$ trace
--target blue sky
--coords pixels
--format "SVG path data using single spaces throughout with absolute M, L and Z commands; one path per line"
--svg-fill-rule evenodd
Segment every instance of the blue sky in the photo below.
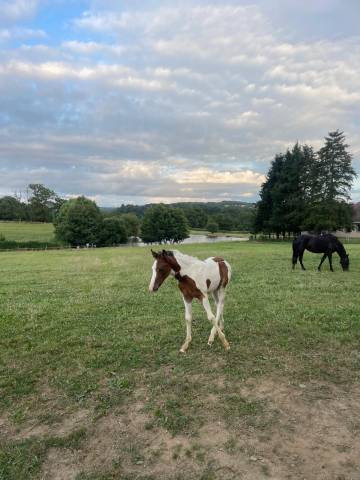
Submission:
M 0 0 L 0 195 L 24 191 L 27 184 L 41 182 L 67 197 L 84 194 L 104 205 L 132 203 L 187 201 L 255 200 L 272 158 L 298 141 L 320 147 L 327 132 L 338 128 L 344 131 L 353 154 L 355 170 L 360 174 L 360 39 L 357 22 L 360 17 L 360 3 L 354 0 L 325 0 L 191 1 L 146 1 Z M 360 182 L 358 178 L 352 193 L 353 200 L 360 201 Z

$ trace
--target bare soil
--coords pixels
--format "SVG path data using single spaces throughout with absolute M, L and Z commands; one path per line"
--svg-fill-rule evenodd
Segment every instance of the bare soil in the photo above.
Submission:
M 5 438 L 16 440 L 49 435 L 66 436 L 77 429 L 86 427 L 87 434 L 81 448 L 77 450 L 66 448 L 51 448 L 43 465 L 41 476 L 42 480 L 74 480 L 80 473 L 89 474 L 112 472 L 113 478 L 200 479 L 286 480 L 360 480 L 360 387 L 355 384 L 347 387 L 317 382 L 304 384 L 294 384 L 283 379 L 257 378 L 234 385 L 217 380 L 214 390 L 206 399 L 205 422 L 195 435 L 172 435 L 165 429 L 154 424 L 152 412 L 147 411 L 144 390 L 135 393 L 130 403 L 98 419 L 91 410 L 80 410 L 51 425 L 28 425 L 20 430 L 13 427 L 8 419 L 0 417 L 0 429 Z M 252 415 L 240 415 L 236 413 L 236 397 L 262 406 Z M 226 398 L 223 394 L 230 391 L 234 408 L 234 416 L 229 409 L 224 416 Z

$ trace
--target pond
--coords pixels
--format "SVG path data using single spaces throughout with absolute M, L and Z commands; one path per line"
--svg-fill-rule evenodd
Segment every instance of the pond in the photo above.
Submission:
M 188 244 L 207 243 L 227 242 L 238 241 L 248 241 L 248 237 L 244 237 L 224 236 L 226 235 L 220 236 L 211 236 L 196 234 L 192 234 L 186 239 L 182 242 L 176 245 Z M 137 246 L 145 246 L 148 245 L 140 241 L 132 243 L 132 245 Z

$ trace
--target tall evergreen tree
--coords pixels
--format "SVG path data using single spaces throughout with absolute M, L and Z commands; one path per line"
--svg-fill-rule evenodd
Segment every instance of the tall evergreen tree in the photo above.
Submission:
M 274 196 L 275 198 L 275 203 L 278 199 L 277 193 L 274 194 L 274 190 L 279 183 L 284 162 L 284 155 L 276 155 L 274 160 L 272 162 L 267 177 L 266 181 L 262 184 L 260 192 L 260 200 L 257 205 L 257 212 L 254 224 L 254 228 L 255 232 L 261 232 L 269 234 L 273 232 L 280 233 L 282 228 L 282 226 L 278 218 L 275 218 L 274 213 Z
M 347 150 L 348 146 L 345 142 L 345 137 L 343 133 L 337 130 L 329 133 L 328 137 L 325 137 L 325 145 L 318 152 L 319 165 L 322 183 L 322 195 L 325 200 L 334 201 L 346 201 L 350 199 L 350 192 L 352 184 L 356 176 L 356 173 L 352 166 L 352 156 Z
M 351 227 L 351 206 L 347 202 L 350 197 L 350 190 L 356 174 L 351 164 L 351 156 L 347 149 L 344 134 L 337 130 L 326 137 L 324 146 L 316 155 L 311 146 L 297 144 L 284 155 L 277 155 L 271 165 L 266 181 L 261 188 L 255 224 L 255 232 L 273 233 L 278 234 L 288 232 L 296 233 L 303 229 L 316 231 L 327 230 L 333 230 Z
M 325 140 L 325 145 L 321 148 L 317 154 L 317 159 L 312 165 L 309 185 L 310 185 L 306 217 L 304 223 L 304 227 L 309 230 L 318 231 L 326 230 L 333 231 L 338 229 L 351 227 L 351 207 L 349 203 L 351 186 L 356 176 L 356 173 L 352 166 L 352 155 L 347 151 L 348 146 L 345 142 L 345 137 L 343 133 L 338 130 L 329 133 Z

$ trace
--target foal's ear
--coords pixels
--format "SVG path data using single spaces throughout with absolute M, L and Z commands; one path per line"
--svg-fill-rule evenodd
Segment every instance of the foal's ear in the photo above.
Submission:
M 151 249 L 152 256 L 156 259 L 159 257 L 159 253 L 156 252 Z

